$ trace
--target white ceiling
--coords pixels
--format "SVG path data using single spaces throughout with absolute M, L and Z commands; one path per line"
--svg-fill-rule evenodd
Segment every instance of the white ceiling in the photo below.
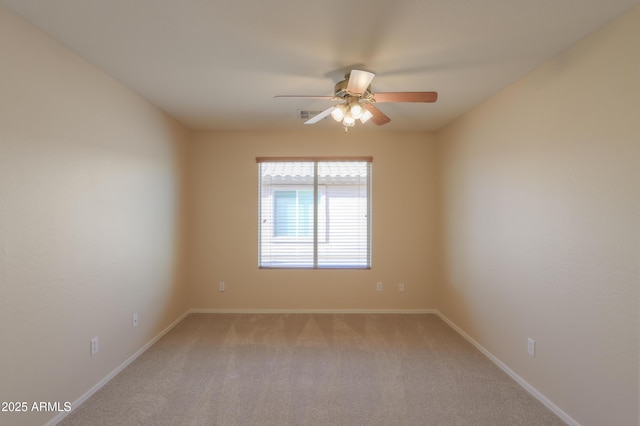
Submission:
M 319 1 L 259 0 L 0 0 L 4 4 L 192 129 L 288 129 L 305 127 L 297 116 L 297 109 L 321 110 L 333 105 L 327 100 L 274 99 L 274 95 L 333 95 L 333 86 L 352 67 L 377 73 L 372 85 L 373 92 L 398 91 L 439 91 L 439 101 L 433 104 L 378 104 L 393 122 L 378 128 L 371 122 L 361 127 L 395 131 L 434 131 L 449 122 L 639 2 L 640 0 L 330 0 Z M 339 125 L 329 119 L 312 126 L 319 128 Z

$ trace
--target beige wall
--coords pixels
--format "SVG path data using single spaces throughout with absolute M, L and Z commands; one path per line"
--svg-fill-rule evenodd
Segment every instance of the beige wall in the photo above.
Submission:
M 364 132 L 355 129 L 346 135 L 338 128 L 325 132 L 199 132 L 190 147 L 189 263 L 190 307 L 206 309 L 361 309 L 365 310 L 426 309 L 435 308 L 433 295 L 434 275 L 434 146 L 430 137 L 419 134 L 387 134 L 380 132 Z M 373 156 L 372 270 L 259 270 L 257 266 L 257 192 L 258 186 L 256 156 L 297 156 L 302 155 Z M 218 292 L 218 281 L 226 282 L 226 292 Z M 375 292 L 376 282 L 383 282 L 383 292 Z M 398 292 L 398 282 L 405 282 L 406 292 Z
M 582 425 L 638 425 L 640 198 L 640 7 L 576 45 L 437 134 L 440 171 L 441 265 L 437 306 L 447 317 Z M 537 340 L 536 358 L 527 355 L 527 337 Z
M 180 125 L 110 78 L 0 6 L 0 220 L 0 401 L 74 401 L 185 312 L 187 306 L 179 254 L 183 249 L 181 226 L 182 165 L 188 134 Z M 41 425 L 58 413 L 15 414 L 0 413 L 0 423 Z M 89 340 L 96 335 L 100 340 L 100 352 L 92 358 L 89 354 Z M 134 311 L 139 313 L 139 326 L 133 330 L 130 317 Z

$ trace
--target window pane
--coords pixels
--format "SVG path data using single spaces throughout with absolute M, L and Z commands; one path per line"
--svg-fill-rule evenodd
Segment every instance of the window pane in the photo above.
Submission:
M 314 266 L 313 219 L 313 201 L 309 202 L 303 194 L 302 207 L 298 199 L 300 192 L 313 194 L 314 170 L 314 162 L 277 162 L 273 163 L 260 163 L 260 223 L 259 264 L 263 267 L 282 267 L 295 268 L 299 267 L 308 268 Z
M 320 162 L 318 166 L 318 184 L 326 185 L 326 199 L 328 213 L 327 236 L 325 243 L 318 244 L 318 267 L 369 267 L 369 233 L 368 190 L 369 168 L 367 162 L 338 162 L 324 163 Z

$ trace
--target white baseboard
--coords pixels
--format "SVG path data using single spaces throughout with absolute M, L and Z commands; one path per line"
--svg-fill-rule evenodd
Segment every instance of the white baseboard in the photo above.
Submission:
M 233 309 L 211 308 L 195 308 L 189 310 L 189 313 L 222 314 L 437 314 L 437 309 Z
M 137 351 L 86 392 L 71 404 L 71 410 L 68 412 L 61 412 L 45 424 L 45 426 L 54 426 L 89 398 L 134 361 L 161 338 L 185 318 L 191 311 L 187 311 L 174 321 Z
M 507 374 L 528 392 L 543 404 L 566 423 L 571 426 L 581 426 L 578 422 L 561 409 L 535 388 L 522 378 L 465 332 L 452 321 L 439 311 L 437 309 L 436 314 L 459 334 L 476 348 L 488 358 L 497 366 Z

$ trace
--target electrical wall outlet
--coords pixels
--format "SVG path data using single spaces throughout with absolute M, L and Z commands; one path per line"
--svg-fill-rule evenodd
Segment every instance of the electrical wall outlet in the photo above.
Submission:
M 219 292 L 224 292 L 225 290 L 225 284 L 222 280 L 221 282 L 220 280 L 218 288 Z
M 527 345 L 527 350 L 529 355 L 533 357 L 535 357 L 535 340 L 528 338 Z
M 405 290 L 405 286 L 403 282 L 400 282 L 398 287 L 398 291 L 400 292 L 404 292 Z
M 383 289 L 383 284 L 382 282 L 378 282 L 376 287 L 376 291 L 381 292 Z
M 95 337 L 90 340 L 90 352 L 91 356 L 93 356 L 98 353 L 99 349 L 99 341 L 98 337 Z
M 133 328 L 137 327 L 138 323 L 138 314 L 136 313 L 135 312 L 132 316 L 132 326 Z

